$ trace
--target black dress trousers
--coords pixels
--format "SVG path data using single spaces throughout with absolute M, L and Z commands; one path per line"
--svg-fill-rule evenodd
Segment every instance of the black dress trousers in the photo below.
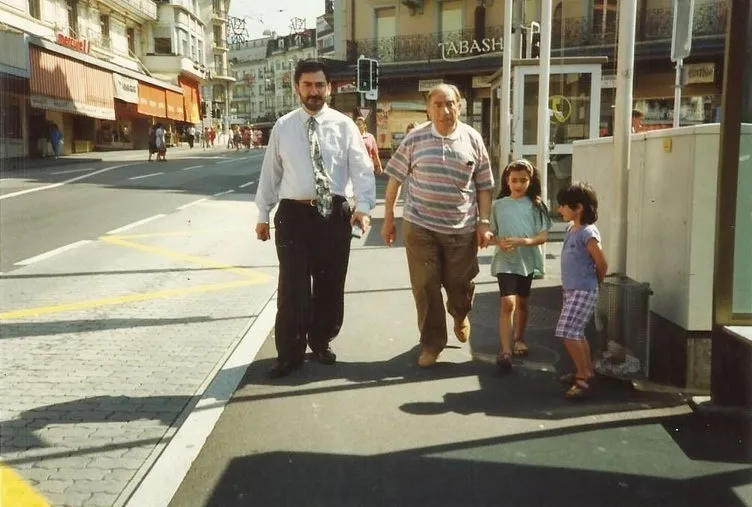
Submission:
M 351 233 L 350 219 L 352 214 L 349 203 L 344 197 L 334 196 L 332 214 L 328 217 L 321 216 L 316 207 L 310 204 L 292 200 L 281 200 L 274 218 L 276 247 L 279 263 L 278 298 L 275 328 L 275 340 L 279 362 L 300 360 L 305 353 L 307 344 L 313 350 L 323 350 L 339 332 L 344 318 L 344 289 L 350 251 Z

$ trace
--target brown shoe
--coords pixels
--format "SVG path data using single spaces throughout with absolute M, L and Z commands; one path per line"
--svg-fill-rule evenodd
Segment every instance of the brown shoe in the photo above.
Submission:
M 418 363 L 419 367 L 424 368 L 428 368 L 432 366 L 436 363 L 439 353 L 431 351 L 423 347 L 420 354 L 418 359 Z
M 471 332 L 471 325 L 468 317 L 466 317 L 462 320 L 455 319 L 454 328 L 454 333 L 457 338 L 461 343 L 465 343 L 469 340 Z

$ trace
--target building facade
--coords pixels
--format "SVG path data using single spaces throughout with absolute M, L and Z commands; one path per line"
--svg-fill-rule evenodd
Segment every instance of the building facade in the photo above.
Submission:
M 325 5 L 325 13 L 316 19 L 316 36 L 317 40 L 316 47 L 318 57 L 327 58 L 335 58 L 334 11 L 334 4 L 333 0 L 326 0 Z
M 354 88 L 355 64 L 360 54 L 380 61 L 379 99 L 362 104 L 374 111 L 371 125 L 381 149 L 389 150 L 398 144 L 408 123 L 425 120 L 425 92 L 437 82 L 449 82 L 459 87 L 465 99 L 463 119 L 481 132 L 492 151 L 498 151 L 498 116 L 488 84 L 489 77 L 501 67 L 503 24 L 503 0 L 356 0 L 334 0 L 334 33 L 341 33 L 346 45 L 344 52 L 335 48 L 335 56 L 348 64 L 333 74 L 333 105 L 342 111 L 354 114 L 361 101 Z M 615 94 L 617 0 L 553 0 L 552 57 L 607 57 L 601 68 L 599 130 L 602 136 L 611 132 Z M 640 0 L 638 9 L 634 94 L 635 107 L 643 111 L 645 128 L 661 128 L 672 124 L 674 92 L 674 69 L 670 59 L 672 12 L 670 0 Z M 688 79 L 682 95 L 682 125 L 717 121 L 723 68 L 724 36 L 729 0 L 695 0 L 693 52 L 685 62 Z M 574 112 L 588 107 L 592 100 L 587 91 L 595 88 L 582 76 L 552 77 L 552 94 L 563 97 Z M 515 2 L 514 26 L 528 26 L 540 21 L 541 0 Z M 557 131 L 559 142 L 566 143 L 588 136 L 589 128 L 564 124 Z M 521 122 L 528 131 L 535 132 L 535 104 L 533 100 L 527 113 L 521 105 L 515 121 Z M 527 35 L 518 30 L 511 42 L 517 57 L 524 57 Z M 537 78 L 523 84 L 531 90 L 537 86 Z
M 307 29 L 298 33 L 281 36 L 273 33 L 268 36 L 232 46 L 229 55 L 237 81 L 233 88 L 232 110 L 238 123 L 248 123 L 264 130 L 270 129 L 276 119 L 299 106 L 294 86 L 294 68 L 299 60 L 316 57 L 317 33 L 315 29 Z
M 0 54 L 0 106 L 2 121 L 0 129 L 1 158 L 50 156 L 49 132 L 55 126 L 63 132 L 62 154 L 95 150 L 141 148 L 147 146 L 149 129 L 156 123 L 165 124 L 171 145 L 178 141 L 185 126 L 200 123 L 201 87 L 208 78 L 229 78 L 226 56 L 209 60 L 208 51 L 222 56 L 223 41 L 214 47 L 214 35 L 224 41 L 224 34 L 207 28 L 202 19 L 222 20 L 214 14 L 216 0 L 105 0 L 95 3 L 76 0 L 0 0 L 0 36 L 5 50 Z M 227 10 L 227 0 L 222 0 L 221 9 Z

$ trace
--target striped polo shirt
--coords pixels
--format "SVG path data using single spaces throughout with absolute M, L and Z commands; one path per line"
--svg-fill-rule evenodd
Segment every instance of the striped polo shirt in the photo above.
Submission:
M 477 210 L 477 192 L 494 188 L 494 180 L 487 151 L 480 134 L 466 123 L 458 122 L 456 130 L 448 136 L 441 136 L 430 123 L 410 132 L 393 154 L 384 171 L 404 185 L 406 190 L 403 217 L 414 224 L 439 233 L 461 234 L 475 231 Z

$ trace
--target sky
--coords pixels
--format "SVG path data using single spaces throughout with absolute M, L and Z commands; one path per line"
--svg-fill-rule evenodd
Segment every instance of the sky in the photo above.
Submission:
M 316 18 L 324 13 L 324 0 L 272 0 L 263 2 L 251 0 L 231 0 L 230 7 L 230 15 L 235 17 L 246 18 L 246 26 L 251 38 L 257 38 L 262 36 L 265 29 L 276 31 L 278 35 L 286 35 L 290 33 L 290 18 L 305 18 L 305 28 L 316 28 Z

